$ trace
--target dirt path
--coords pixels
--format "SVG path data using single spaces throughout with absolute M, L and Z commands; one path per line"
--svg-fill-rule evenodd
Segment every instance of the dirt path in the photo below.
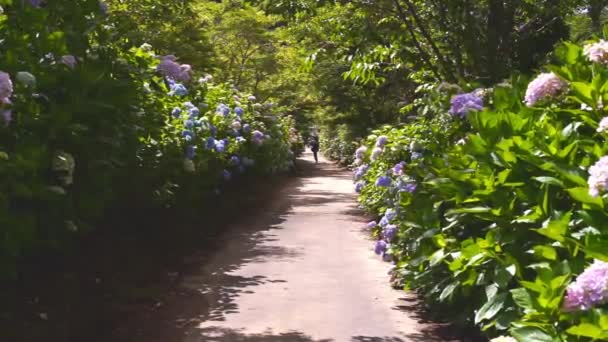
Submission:
M 307 153 L 299 162 L 301 176 L 290 181 L 271 202 L 260 203 L 260 211 L 255 217 L 239 222 L 228 229 L 219 242 L 221 247 L 205 256 L 198 265 L 182 278 L 178 290 L 156 310 L 127 324 L 122 333 L 128 333 L 131 341 L 158 342 L 328 342 L 351 342 L 450 341 L 437 335 L 435 325 L 421 323 L 415 311 L 416 301 L 402 292 L 390 288 L 387 273 L 390 266 L 372 253 L 372 243 L 362 230 L 366 221 L 357 208 L 350 174 L 323 160 L 316 166 Z M 140 327 L 134 331 L 134 324 Z

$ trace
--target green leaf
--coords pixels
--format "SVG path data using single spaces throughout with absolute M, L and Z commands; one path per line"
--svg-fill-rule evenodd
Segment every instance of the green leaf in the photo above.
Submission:
M 556 249 L 550 246 L 535 246 L 534 248 L 534 252 L 536 256 L 546 259 L 551 260 L 556 260 L 557 258 L 557 254 Z
M 567 232 L 569 223 L 570 221 L 571 213 L 567 213 L 557 220 L 553 220 L 548 223 L 546 227 L 539 229 L 535 229 L 538 233 L 547 237 L 554 240 L 562 242 L 565 241 L 565 236 Z
M 590 105 L 594 104 L 593 103 L 593 88 L 589 85 L 587 83 L 579 82 L 572 82 L 571 84 L 571 88 L 574 94 L 582 101 Z
M 603 333 L 602 328 L 592 324 L 588 323 L 583 323 L 576 326 L 569 328 L 566 332 L 571 335 L 582 336 L 596 339 L 601 337 Z
M 515 337 L 518 341 L 523 342 L 554 342 L 555 340 L 553 337 L 541 329 L 537 327 L 532 327 L 528 326 L 526 327 L 522 327 L 511 329 L 511 333 L 513 337 Z
M 447 298 L 451 296 L 456 288 L 458 287 L 459 283 L 457 282 L 453 282 L 446 286 L 442 292 L 439 298 L 440 301 L 444 301 Z
M 486 213 L 491 211 L 492 209 L 488 207 L 473 207 L 469 208 L 462 208 L 449 210 L 446 215 L 451 215 L 465 213 Z
M 523 309 L 527 313 L 535 311 L 535 307 L 533 298 L 529 292 L 524 288 L 517 288 L 510 291 L 513 299 L 517 305 Z
M 475 316 L 475 322 L 476 324 L 484 320 L 491 319 L 502 309 L 507 298 L 507 293 L 502 293 L 495 296 L 483 305 L 477 312 Z
M 533 179 L 541 183 L 546 184 L 555 185 L 560 187 L 564 187 L 564 183 L 556 178 L 547 176 L 543 176 L 541 177 L 533 177 Z
M 575 188 L 567 189 L 567 191 L 571 197 L 575 200 L 588 205 L 604 209 L 604 204 L 602 199 L 598 197 L 597 198 L 593 197 L 589 194 L 589 189 L 586 187 L 579 187 Z

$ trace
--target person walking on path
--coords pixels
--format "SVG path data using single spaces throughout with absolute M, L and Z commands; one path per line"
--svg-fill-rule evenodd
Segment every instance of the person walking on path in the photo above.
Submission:
M 319 143 L 319 138 L 315 136 L 311 138 L 311 140 L 309 145 L 311 150 L 313 153 L 315 161 L 315 163 L 318 163 L 318 159 Z

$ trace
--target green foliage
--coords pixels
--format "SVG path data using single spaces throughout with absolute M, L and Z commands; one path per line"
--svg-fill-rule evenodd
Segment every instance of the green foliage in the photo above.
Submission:
M 378 136 L 386 135 L 389 142 L 379 158 L 371 163 L 365 176 L 360 201 L 369 212 L 380 215 L 388 208 L 397 208 L 399 233 L 390 250 L 397 264 L 397 271 L 405 287 L 415 289 L 430 302 L 443 306 L 451 319 L 479 327 L 491 335 L 510 334 L 520 341 L 588 341 L 605 339 L 606 311 L 600 307 L 588 311 L 572 313 L 562 310 L 565 288 L 591 259 L 608 260 L 605 198 L 590 196 L 587 181 L 589 167 L 607 153 L 605 135 L 596 131 L 608 93 L 604 85 L 608 79 L 608 71 L 604 66 L 590 64 L 582 54 L 582 47 L 566 42 L 556 52 L 559 63 L 548 67 L 569 83 L 569 93 L 539 107 L 526 107 L 522 102 L 527 81 L 520 77 L 513 77 L 509 83 L 495 86 L 484 110 L 469 112 L 466 120 L 450 116 L 445 108 L 447 100 L 430 92 L 427 115 L 401 127 L 387 127 L 374 132 L 364 143 L 371 152 Z M 406 162 L 404 177 L 393 176 L 393 187 L 387 188 L 375 186 L 376 177 L 392 174 L 388 170 L 401 161 Z M 398 191 L 398 180 L 418 184 L 414 192 Z

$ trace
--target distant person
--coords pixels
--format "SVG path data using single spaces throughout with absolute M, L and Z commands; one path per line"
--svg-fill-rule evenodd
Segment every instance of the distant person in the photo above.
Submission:
M 315 136 L 315 137 L 312 138 L 309 144 L 310 148 L 313 153 L 315 161 L 315 163 L 318 163 L 318 159 L 319 143 L 319 138 Z

